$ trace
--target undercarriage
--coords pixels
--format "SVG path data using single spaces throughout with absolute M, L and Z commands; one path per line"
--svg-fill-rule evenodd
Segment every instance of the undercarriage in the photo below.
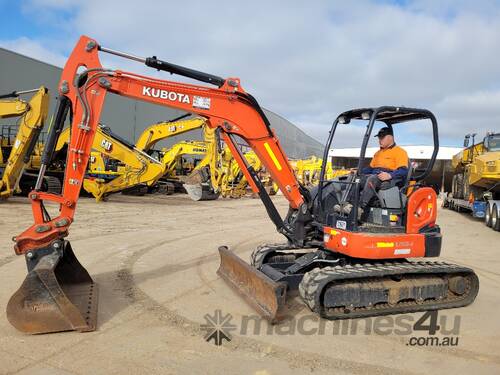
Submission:
M 452 308 L 465 306 L 473 302 L 478 292 L 479 282 L 475 273 L 469 268 L 444 262 L 424 261 L 410 261 L 406 259 L 375 261 L 347 257 L 324 249 L 301 249 L 291 248 L 288 244 L 260 246 L 251 256 L 251 265 L 241 262 L 235 267 L 236 257 L 226 248 L 220 248 L 221 266 L 218 273 L 234 287 L 238 284 L 235 280 L 247 280 L 244 287 L 239 285 L 239 292 L 266 318 L 272 322 L 277 322 L 286 315 L 286 295 L 298 291 L 301 298 L 312 311 L 327 319 L 344 319 Z

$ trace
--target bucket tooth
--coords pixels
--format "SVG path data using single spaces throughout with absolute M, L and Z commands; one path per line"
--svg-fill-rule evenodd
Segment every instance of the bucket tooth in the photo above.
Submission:
M 245 262 L 226 247 L 219 247 L 220 261 L 220 266 L 217 273 L 257 311 L 261 315 L 272 323 L 276 323 L 284 317 L 285 313 L 285 308 L 287 285 L 283 282 L 275 282 L 263 273 Z
M 36 334 L 75 330 L 82 332 L 92 331 L 96 329 L 98 294 L 98 288 L 84 267 L 78 262 L 68 241 L 55 241 L 49 247 L 30 252 L 31 257 L 27 257 L 28 274 L 21 286 L 10 299 L 7 306 L 7 317 L 10 323 L 17 329 L 25 333 Z

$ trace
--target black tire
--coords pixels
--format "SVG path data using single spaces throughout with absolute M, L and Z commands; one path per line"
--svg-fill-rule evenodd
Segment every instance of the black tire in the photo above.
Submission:
M 458 175 L 453 175 L 452 180 L 452 197 L 454 198 L 458 198 L 458 192 L 457 181 Z
M 492 226 L 491 224 L 492 229 L 496 231 L 500 231 L 500 218 L 498 213 L 498 209 L 496 205 L 497 204 L 494 204 L 492 210 Z
M 464 175 L 462 174 L 457 174 L 453 176 L 452 181 L 452 193 L 454 198 L 463 199 L 464 197 L 463 193 L 463 189 Z
M 491 216 L 492 208 L 489 202 L 488 201 L 486 205 L 485 220 L 485 224 L 487 227 L 491 227 L 492 225 L 491 221 Z
M 462 191 L 463 199 L 468 200 L 471 190 L 469 183 L 469 180 L 467 175 L 462 175 Z

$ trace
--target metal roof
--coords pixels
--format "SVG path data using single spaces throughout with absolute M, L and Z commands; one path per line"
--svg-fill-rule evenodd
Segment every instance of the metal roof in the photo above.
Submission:
M 337 117 L 344 117 L 350 120 L 353 119 L 361 120 L 362 119 L 368 119 L 374 111 L 378 111 L 376 118 L 376 120 L 386 123 L 387 125 L 391 125 L 409 121 L 420 120 L 433 117 L 432 113 L 425 109 L 404 107 L 386 106 L 381 107 L 353 109 L 342 113 Z M 364 118 L 366 114 L 368 117 Z

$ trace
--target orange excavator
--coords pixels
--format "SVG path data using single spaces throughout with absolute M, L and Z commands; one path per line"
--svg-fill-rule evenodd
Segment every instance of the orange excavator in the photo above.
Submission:
M 333 319 L 438 309 L 465 306 L 474 300 L 479 286 L 477 277 L 471 269 L 442 262 L 409 261 L 405 258 L 435 257 L 440 255 L 441 235 L 436 220 L 437 202 L 434 190 L 424 185 L 423 180 L 430 172 L 438 150 L 437 123 L 431 112 L 421 109 L 382 107 L 348 111 L 337 117 L 329 136 L 323 159 L 326 163 L 329 149 L 337 126 L 355 120 L 366 120 L 368 125 L 361 149 L 360 167 L 364 161 L 364 153 L 375 122 L 383 122 L 391 126 L 413 120 L 430 119 L 433 127 L 435 148 L 431 163 L 422 174 L 408 177 L 413 181 L 411 194 L 405 195 L 404 187 L 378 194 L 380 202 L 370 208 L 371 222 L 360 224 L 355 216 L 335 212 L 333 206 L 352 196 L 355 213 L 359 195 L 359 171 L 346 180 L 325 181 L 325 163 L 322 168 L 318 190 L 309 191 L 298 183 L 270 123 L 255 98 L 243 89 L 238 78 L 223 78 L 169 63 L 153 57 L 143 58 L 106 48 L 90 37 L 82 36 L 67 61 L 58 88 L 60 94 L 56 114 L 42 157 L 39 181 L 49 164 L 57 138 L 68 114 L 72 120 L 72 135 L 69 143 L 63 192 L 59 195 L 39 191 L 39 186 L 29 194 L 35 223 L 14 238 L 16 254 L 25 256 L 28 272 L 26 279 L 7 305 L 7 317 L 13 326 L 26 333 L 42 333 L 71 330 L 91 331 L 96 328 L 98 291 L 96 285 L 84 267 L 78 262 L 67 237 L 75 212 L 93 142 L 106 95 L 110 93 L 182 110 L 205 118 L 208 126 L 219 130 L 254 192 L 258 193 L 276 229 L 288 239 L 283 245 L 264 245 L 254 252 L 251 265 L 244 262 L 224 246 L 220 247 L 221 265 L 218 273 L 268 319 L 276 322 L 284 310 L 287 293 L 298 289 L 306 304 L 321 316 Z M 124 71 L 102 68 L 99 57 L 100 52 L 134 60 L 152 68 L 197 80 L 216 87 L 168 81 Z M 288 214 L 282 218 L 253 169 L 247 162 L 238 145 L 239 137 L 256 153 L 290 204 Z M 45 207 L 46 202 L 57 203 L 60 208 L 57 217 L 50 217 Z

